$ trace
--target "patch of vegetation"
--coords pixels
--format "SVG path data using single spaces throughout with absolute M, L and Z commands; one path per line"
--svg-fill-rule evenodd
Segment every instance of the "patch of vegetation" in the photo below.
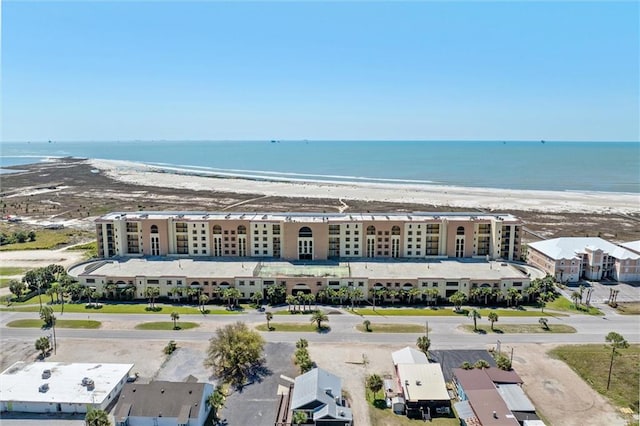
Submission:
M 74 251 L 85 251 L 85 258 L 90 259 L 98 257 L 98 250 L 97 241 L 94 241 L 87 243 L 73 246 L 68 248 L 67 250 Z
M 607 391 L 608 372 L 611 360 L 612 348 L 602 344 L 591 344 L 589 345 L 569 345 L 561 346 L 550 351 L 550 355 L 565 362 L 593 388 L 598 392 L 609 399 L 618 407 L 631 409 L 635 413 L 639 413 L 640 377 L 640 345 L 635 344 L 626 349 L 617 349 L 614 361 L 610 387 Z
M 371 390 L 366 390 L 366 399 L 370 406 L 369 410 L 371 425 L 374 426 L 386 426 L 390 425 L 405 426 L 412 426 L 425 425 L 425 422 L 421 420 L 411 419 L 408 418 L 404 415 L 397 415 L 393 413 L 391 409 L 386 407 L 386 403 L 384 399 L 376 398 Z M 429 423 L 430 425 L 437 426 L 460 426 L 460 421 L 452 412 L 451 417 L 434 417 Z
M 619 313 L 625 315 L 640 315 L 640 302 L 618 302 L 616 308 Z
M 148 322 L 140 323 L 135 326 L 135 329 L 142 330 L 174 330 L 174 326 L 173 322 L 168 321 L 166 322 Z M 183 322 L 177 322 L 176 330 L 181 330 L 192 329 L 200 326 L 198 323 L 190 322 Z
M 604 315 L 600 310 L 592 306 L 588 306 L 579 304 L 577 306 L 571 301 L 564 297 L 560 296 L 546 304 L 546 309 L 555 310 L 553 311 L 569 312 L 573 314 L 581 314 L 579 313 L 590 315 Z
M 19 275 L 24 274 L 30 268 L 18 267 L 0 267 L 0 275 L 4 276 L 8 276 Z
M 155 314 L 159 312 L 167 312 L 176 311 L 180 314 L 197 314 L 202 315 L 203 312 L 196 307 L 188 306 L 156 305 L 156 310 L 147 310 L 149 303 L 117 304 L 119 303 L 100 302 L 101 308 L 99 309 L 100 313 L 117 314 L 128 314 L 132 313 L 143 314 Z M 0 308 L 0 310 L 11 310 L 21 312 L 39 312 L 38 295 L 20 303 L 13 303 L 11 307 L 7 308 Z M 64 308 L 65 312 L 76 313 L 84 313 L 95 308 L 84 303 L 65 303 Z M 222 309 L 217 309 L 213 310 L 209 309 L 204 311 L 205 314 L 215 314 L 219 315 L 224 314 L 231 315 L 241 313 L 237 311 Z M 61 304 L 52 305 L 55 312 L 61 312 Z M 46 302 L 44 294 L 42 303 Z M 31 306 L 21 306 L 23 305 L 33 305 Z
M 499 326 L 494 326 L 494 330 L 491 330 L 491 326 L 482 324 L 477 326 L 477 329 L 476 333 L 485 334 L 489 333 L 504 334 L 527 333 L 576 333 L 576 329 L 570 326 L 563 324 L 558 324 L 548 325 L 548 330 L 539 324 L 502 324 Z M 462 329 L 469 332 L 474 332 L 473 325 L 463 325 Z
M 170 355 L 177 349 L 177 345 L 175 341 L 174 340 L 170 340 L 168 344 L 164 347 L 163 351 L 166 355 Z
M 270 325 L 271 331 L 282 332 L 314 332 L 318 331 L 318 330 L 315 324 L 299 323 L 277 323 L 271 322 Z M 261 324 L 254 327 L 260 331 L 268 331 L 266 324 Z M 329 331 L 330 327 L 324 326 L 321 331 Z
M 101 327 L 101 322 L 93 320 L 67 320 L 57 319 L 55 323 L 56 328 L 66 328 L 89 329 L 97 329 Z M 24 328 L 45 328 L 45 322 L 40 319 L 22 319 L 12 321 L 7 324 L 7 327 Z
M 446 308 L 436 308 L 426 307 L 424 308 L 377 308 L 374 310 L 370 308 L 361 308 L 350 310 L 352 313 L 363 316 L 376 315 L 383 316 L 466 316 L 470 309 L 461 309 L 457 312 L 450 307 Z M 495 312 L 501 317 L 537 317 L 546 315 L 551 316 L 547 313 L 542 313 L 537 310 L 527 310 L 523 308 L 519 309 L 491 309 L 486 308 L 477 310 L 482 316 L 486 316 L 491 312 Z
M 14 242 L 0 246 L 0 251 L 28 250 L 43 249 L 53 249 L 59 246 L 72 242 L 73 238 L 79 235 L 79 231 L 69 230 L 49 230 L 43 229 L 38 231 L 35 240 L 31 241 L 28 239 L 24 242 Z
M 363 323 L 356 326 L 356 330 L 363 332 L 386 333 L 425 333 L 425 326 L 417 324 L 404 324 L 382 323 L 371 323 L 368 331 Z
M 10 278 L 0 278 L 0 288 L 8 287 L 11 280 Z

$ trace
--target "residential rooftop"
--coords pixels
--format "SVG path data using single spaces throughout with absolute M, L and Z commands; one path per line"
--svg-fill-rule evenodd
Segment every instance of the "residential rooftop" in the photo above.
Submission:
M 485 214 L 474 212 L 422 212 L 400 213 L 319 213 L 294 212 L 278 213 L 256 212 L 252 213 L 242 212 L 216 212 L 194 211 L 141 211 L 137 212 L 112 212 L 102 216 L 96 221 L 120 219 L 127 220 L 154 219 L 161 220 L 169 218 L 182 221 L 225 220 L 241 220 L 275 222 L 313 223 L 339 222 L 392 221 L 428 222 L 445 218 L 452 221 L 482 220 L 495 219 L 511 222 L 520 222 L 518 218 L 510 214 L 503 213 Z
M 599 249 L 611 256 L 617 259 L 639 259 L 640 255 L 624 247 L 619 246 L 598 237 L 563 237 L 529 243 L 529 246 L 544 254 L 550 258 L 555 260 L 568 259 L 579 257 L 584 254 L 586 249 L 593 250 Z
M 407 401 L 446 400 L 450 399 L 443 376 L 440 364 L 436 363 L 430 363 L 426 364 L 399 364 L 396 366 L 404 396 Z
M 17 362 L 0 374 L 0 401 L 20 401 L 54 403 L 83 404 L 94 404 L 101 405 L 119 384 L 128 377 L 133 364 L 89 363 L 40 362 L 34 363 Z M 93 381 L 93 388 L 82 384 L 85 377 Z M 40 387 L 48 383 L 48 388 L 45 392 L 40 391 Z

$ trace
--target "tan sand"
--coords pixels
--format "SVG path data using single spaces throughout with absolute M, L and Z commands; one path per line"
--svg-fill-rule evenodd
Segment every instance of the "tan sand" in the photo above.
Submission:
M 349 200 L 380 201 L 394 203 L 414 203 L 428 205 L 475 209 L 511 210 L 553 212 L 566 212 L 627 214 L 640 212 L 640 195 L 631 193 L 559 191 L 509 190 L 485 188 L 474 188 L 434 185 L 419 185 L 368 183 L 280 181 L 271 181 L 203 175 L 203 173 L 176 168 L 171 169 L 155 167 L 133 162 L 109 160 L 90 160 L 91 166 L 102 171 L 111 178 L 121 182 L 140 185 L 203 191 L 231 192 L 242 194 L 256 194 L 268 196 L 314 198 Z

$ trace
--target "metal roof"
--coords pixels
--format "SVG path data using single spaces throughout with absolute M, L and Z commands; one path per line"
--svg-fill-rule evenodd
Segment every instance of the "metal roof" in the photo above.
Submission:
M 423 352 L 417 350 L 408 346 L 392 353 L 392 357 L 394 365 L 403 364 L 427 364 L 428 360 L 426 356 Z
M 291 409 L 295 410 L 316 402 L 320 404 L 317 410 L 319 416 L 329 416 L 340 419 L 351 420 L 352 416 L 351 410 L 338 404 L 336 398 L 341 399 L 341 378 L 321 368 L 314 368 L 308 372 L 297 377 L 294 382 L 294 386 L 291 401 Z M 316 413 L 314 413 L 314 419 L 316 419 Z
M 535 407 L 526 395 L 522 388 L 517 384 L 502 384 L 500 385 L 496 385 L 497 390 L 511 411 L 535 411 Z
M 563 237 L 530 243 L 529 246 L 555 260 L 568 259 L 572 259 L 584 253 L 587 248 L 591 250 L 601 249 L 604 253 L 617 259 L 640 259 L 640 254 L 634 252 L 626 248 L 617 245 L 598 237 Z

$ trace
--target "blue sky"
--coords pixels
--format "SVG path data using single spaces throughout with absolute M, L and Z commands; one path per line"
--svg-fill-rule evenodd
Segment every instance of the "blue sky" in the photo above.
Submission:
M 93 1 L 69 3 L 2 1 L 2 137 L 4 141 L 69 140 L 188 139 L 243 140 L 278 139 L 573 140 L 640 140 L 639 79 L 639 7 L 637 2 L 360 2 L 168 2 Z

